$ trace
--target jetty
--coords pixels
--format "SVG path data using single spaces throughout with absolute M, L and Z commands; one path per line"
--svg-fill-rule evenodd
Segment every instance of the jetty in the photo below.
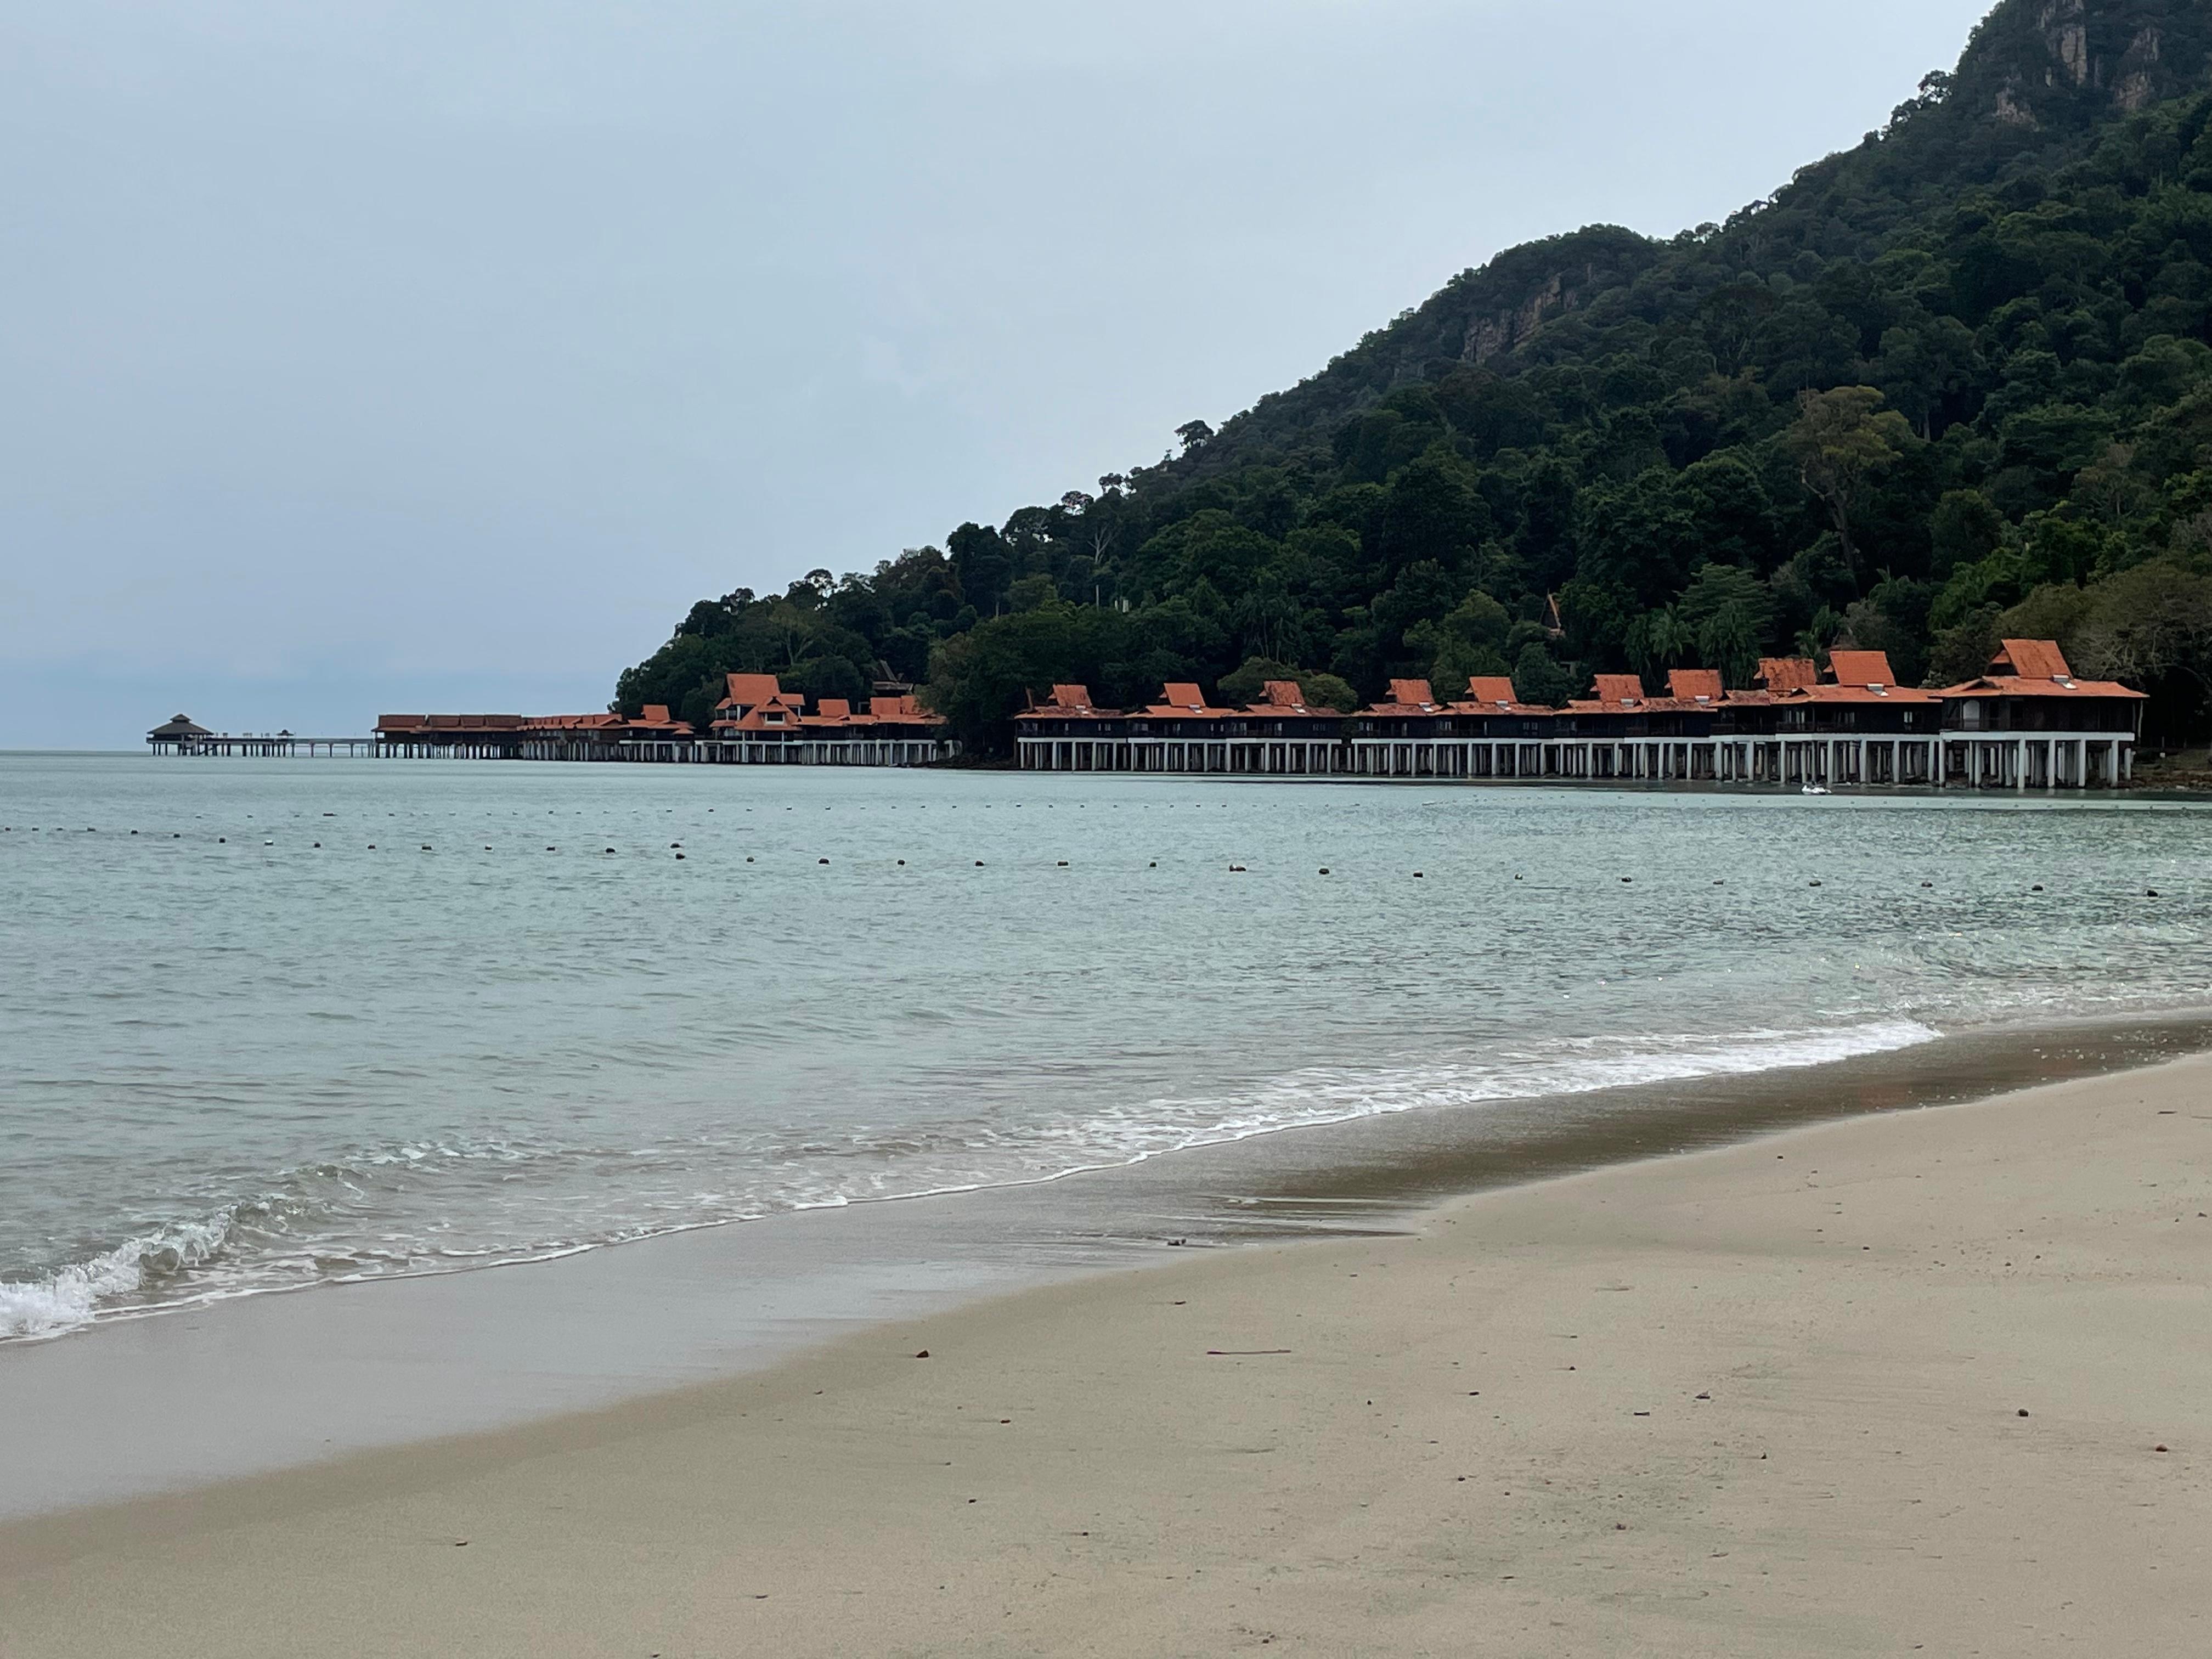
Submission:
M 236 733 L 211 732 L 180 713 L 146 734 L 149 748 L 156 754 L 226 757 L 309 757 L 365 756 L 374 752 L 375 739 L 368 736 L 328 737 L 301 736 L 286 730 L 272 733 Z

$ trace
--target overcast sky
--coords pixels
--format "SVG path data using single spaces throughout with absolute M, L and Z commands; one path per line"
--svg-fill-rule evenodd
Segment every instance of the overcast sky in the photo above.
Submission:
M 670 0 L 65 0 L 7 5 L 0 27 L 0 746 L 127 746 L 178 709 L 220 729 L 359 732 L 384 709 L 556 712 L 604 707 L 617 670 L 654 649 L 692 600 L 742 585 L 775 589 L 814 566 L 852 570 L 1161 454 L 1182 421 L 1221 418 L 1296 380 L 1468 266 L 1528 239 L 1602 221 L 1661 234 L 1724 215 L 1881 122 L 1928 69 L 1952 64 L 1984 0 L 1216 0 L 756 5 Z

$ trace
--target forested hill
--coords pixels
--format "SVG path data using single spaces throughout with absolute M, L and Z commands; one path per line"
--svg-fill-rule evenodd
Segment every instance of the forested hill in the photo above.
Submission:
M 1176 433 L 1181 453 L 884 562 L 866 576 L 811 572 L 779 596 L 739 592 L 695 605 L 666 646 L 619 679 L 618 708 L 663 702 L 703 722 L 729 670 L 774 672 L 811 696 L 863 696 L 877 679 L 916 680 L 974 748 L 1003 751 L 1012 712 L 1053 681 L 1083 680 L 1108 704 L 1152 701 L 1164 680 L 1197 680 L 1237 701 L 1265 678 L 1299 677 L 1316 696 L 1373 698 L 1391 677 L 1427 677 L 1449 694 L 1474 673 L 1510 672 L 1524 697 L 1561 702 L 1598 672 L 1711 665 L 1742 685 L 1762 653 L 1887 649 L 1901 677 L 1944 684 L 1978 671 L 2004 634 L 2058 637 L 2081 669 L 2149 689 L 2154 737 L 2199 735 L 2212 672 L 2212 12 L 2209 0 L 2005 0 L 1977 30 L 1954 73 L 1935 73 L 1856 149 L 1808 167 L 1770 199 L 1663 242 L 1601 226 L 1513 250 L 1454 281 L 1304 382 L 1212 428 L 1195 420 Z

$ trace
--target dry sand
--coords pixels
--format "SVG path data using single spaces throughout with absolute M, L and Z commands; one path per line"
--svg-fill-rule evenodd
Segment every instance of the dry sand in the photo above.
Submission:
M 514 1432 L 384 1453 L 204 1492 L 0 1528 L 0 1653 L 13 1658 L 225 1656 L 1220 1655 L 1262 1650 L 1322 1655 L 2194 1655 L 2212 1646 L 2212 1059 L 1966 1105 L 1888 1115 L 1483 1196 L 1437 1211 L 1420 1237 L 1255 1249 L 1026 1294 L 851 1340 L 758 1376 Z

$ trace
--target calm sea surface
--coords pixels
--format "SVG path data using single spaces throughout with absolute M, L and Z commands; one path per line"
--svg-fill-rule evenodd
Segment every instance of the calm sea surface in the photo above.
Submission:
M 792 1209 L 1048 1177 L 1302 1125 L 1441 1105 L 1468 1114 L 1629 1083 L 1778 1069 L 1903 1047 L 1996 1023 L 2212 1002 L 2212 815 L 2177 805 L 1192 782 L 1006 775 L 0 755 L 0 1338 L 55 1335 L 103 1317 L 319 1281 L 457 1270 Z

